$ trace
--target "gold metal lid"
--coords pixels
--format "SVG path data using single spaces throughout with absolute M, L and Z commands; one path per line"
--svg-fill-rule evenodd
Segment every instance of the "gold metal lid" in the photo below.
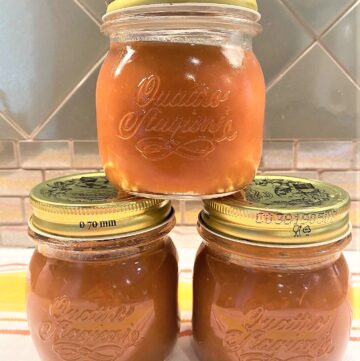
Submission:
M 107 9 L 107 13 L 115 11 L 126 8 L 138 6 L 160 4 L 182 4 L 189 3 L 200 4 L 198 3 L 213 4 L 226 5 L 237 6 L 257 11 L 258 10 L 257 1 L 255 0 L 171 0 L 173 1 L 167 0 L 115 0 L 108 5 Z
M 33 210 L 33 214 L 28 224 L 33 230 L 59 236 L 72 238 L 93 237 L 102 237 L 140 232 L 159 226 L 168 220 L 173 214 L 170 202 L 165 200 L 140 198 L 115 189 L 109 182 L 104 173 L 86 173 L 62 177 L 45 181 L 34 188 L 30 194 L 30 200 Z
M 280 176 L 257 176 L 251 184 L 243 190 L 231 196 L 217 199 L 204 201 L 204 209 L 199 216 L 199 223 L 215 233 L 237 240 L 248 240 L 266 244 L 267 243 L 288 245 L 321 243 L 338 240 L 349 234 L 350 230 L 349 216 L 350 200 L 348 193 L 339 187 L 319 181 L 300 178 Z

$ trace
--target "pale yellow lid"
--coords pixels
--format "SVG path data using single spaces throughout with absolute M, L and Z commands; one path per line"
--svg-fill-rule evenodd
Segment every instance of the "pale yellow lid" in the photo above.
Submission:
M 133 196 L 121 191 L 116 190 L 109 182 L 104 173 L 83 173 L 52 179 L 44 182 L 35 187 L 30 194 L 30 201 L 34 212 L 28 223 L 32 230 L 70 238 L 93 237 L 101 237 L 139 232 L 159 226 L 171 217 L 172 213 L 171 202 L 159 199 L 149 199 Z
M 172 1 L 166 0 L 115 0 L 108 5 L 107 9 L 107 13 L 126 8 L 138 6 L 157 4 L 170 4 L 193 3 L 197 3 L 220 4 L 236 6 L 242 7 L 257 11 L 258 10 L 257 1 L 255 0 L 170 0 Z
M 199 217 L 200 224 L 218 234 L 237 239 L 254 241 L 262 243 L 285 244 L 309 244 L 327 242 L 338 240 L 348 235 L 350 231 L 349 215 L 350 197 L 346 191 L 334 185 L 314 180 L 293 177 L 275 176 L 257 176 L 251 184 L 242 191 L 228 197 L 204 201 L 204 208 Z

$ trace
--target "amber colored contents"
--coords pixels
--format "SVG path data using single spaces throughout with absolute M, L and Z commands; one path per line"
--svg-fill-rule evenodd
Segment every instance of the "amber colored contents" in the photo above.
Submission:
M 105 261 L 70 261 L 47 257 L 36 250 L 31 260 L 28 302 L 28 315 L 31 334 L 42 361 L 145 361 L 163 361 L 174 344 L 178 331 L 177 298 L 177 257 L 175 247 L 169 238 L 165 237 L 157 242 L 157 246 L 136 254 Z
M 201 361 L 337 361 L 343 360 L 351 326 L 351 310 L 347 299 L 348 281 L 348 269 L 344 257 L 338 252 L 327 260 L 315 257 L 312 249 L 294 250 L 285 249 L 275 257 L 270 248 L 263 247 L 263 256 L 268 253 L 267 259 L 256 254 L 256 246 L 239 247 L 237 257 L 233 248 L 230 254 L 217 251 L 208 246 L 202 245 L 197 256 L 194 273 L 194 294 L 193 327 L 196 349 Z
M 112 183 L 128 191 L 157 194 L 207 195 L 232 192 L 243 187 L 253 179 L 261 157 L 265 95 L 265 90 L 262 72 L 254 53 L 238 47 L 225 47 L 185 43 L 147 42 L 118 43 L 113 42 L 109 53 L 102 67 L 97 86 L 97 113 L 99 146 L 106 173 Z

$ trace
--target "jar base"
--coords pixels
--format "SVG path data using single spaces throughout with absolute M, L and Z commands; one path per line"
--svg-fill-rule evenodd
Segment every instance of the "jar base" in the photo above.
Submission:
M 129 191 L 128 193 L 132 195 L 140 197 L 149 198 L 171 200 L 197 200 L 208 199 L 219 198 L 229 196 L 233 194 L 238 192 L 240 189 L 239 190 L 235 190 L 230 192 L 222 193 L 211 194 L 189 193 L 159 193 L 143 192 L 139 192 Z

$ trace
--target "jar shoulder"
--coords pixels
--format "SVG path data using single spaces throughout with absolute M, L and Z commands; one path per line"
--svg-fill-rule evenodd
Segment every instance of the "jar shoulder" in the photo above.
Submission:
M 83 262 L 79 261 L 68 261 L 61 259 L 46 257 L 37 250 L 35 250 L 30 263 L 29 289 L 36 294 L 51 298 L 62 292 L 84 294 L 97 287 L 105 290 L 120 289 L 126 292 L 132 289 L 143 289 L 152 285 L 158 280 L 162 281 L 166 278 L 173 278 L 175 283 L 178 271 L 177 262 L 177 252 L 172 240 L 168 237 L 163 242 L 159 248 L 130 256 L 117 258 L 112 260 L 100 261 L 99 260 Z M 81 288 L 76 286 L 81 284 Z
M 198 292 L 208 292 L 208 298 L 218 303 L 234 302 L 253 307 L 266 304 L 269 308 L 298 307 L 317 307 L 321 309 L 329 309 L 335 307 L 347 298 L 349 270 L 343 254 L 334 262 L 319 269 L 300 270 L 296 271 L 275 270 L 244 267 L 228 259 L 224 259 L 211 252 L 207 246 L 201 246 L 195 263 L 194 278 L 194 283 L 202 289 Z M 215 294 L 216 289 L 216 296 L 211 297 L 209 293 Z M 205 291 L 202 284 L 207 284 Z
M 102 66 L 99 79 L 106 78 L 111 75 L 111 77 L 116 78 L 123 74 L 129 79 L 135 76 L 134 68 L 138 74 L 154 71 L 165 74 L 170 70 L 173 77 L 178 77 L 184 73 L 192 73 L 200 75 L 203 71 L 208 79 L 217 78 L 221 82 L 220 74 L 237 76 L 236 75 L 248 76 L 253 81 L 257 77 L 264 82 L 261 66 L 253 50 L 248 48 L 242 47 L 241 44 L 235 45 L 228 44 L 216 45 L 170 42 L 142 41 L 128 42 L 130 43 L 116 42 L 112 43 L 108 53 Z M 183 79 L 189 81 L 194 82 L 194 79 Z M 214 71 L 220 71 L 221 73 L 217 73 Z M 238 71 L 243 71 L 239 74 Z

